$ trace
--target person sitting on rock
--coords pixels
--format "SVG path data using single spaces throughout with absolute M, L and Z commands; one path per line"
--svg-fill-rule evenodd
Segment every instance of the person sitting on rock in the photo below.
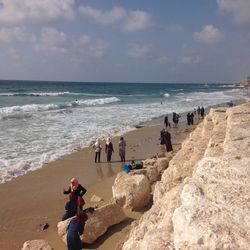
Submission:
M 85 223 L 87 221 L 88 217 L 86 213 L 82 211 L 76 217 L 72 218 L 67 228 L 67 244 L 68 250 L 82 250 L 82 242 L 80 238 L 80 235 L 82 235 L 84 231 Z
M 66 211 L 64 215 L 63 216 L 62 220 L 65 220 L 81 212 L 83 206 L 85 203 L 84 199 L 82 197 L 86 192 L 87 190 L 80 184 L 76 178 L 72 178 L 71 180 L 71 184 L 68 190 L 64 190 L 64 194 L 69 194 L 69 201 L 66 203 L 65 208 Z

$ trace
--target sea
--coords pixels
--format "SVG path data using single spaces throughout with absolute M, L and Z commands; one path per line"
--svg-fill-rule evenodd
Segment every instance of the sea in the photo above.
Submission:
M 100 82 L 96 83 L 78 82 L 54 82 L 32 81 L 10 81 L 0 80 L 0 183 L 3 183 L 28 172 L 38 169 L 59 158 L 88 146 L 97 138 L 102 139 L 119 135 L 135 129 L 135 126 L 166 114 L 174 112 L 180 113 L 193 110 L 199 106 L 205 107 L 246 98 L 242 89 L 237 87 L 233 84 L 220 84 L 216 83 L 202 84 L 184 84 L 134 83 L 110 83 Z

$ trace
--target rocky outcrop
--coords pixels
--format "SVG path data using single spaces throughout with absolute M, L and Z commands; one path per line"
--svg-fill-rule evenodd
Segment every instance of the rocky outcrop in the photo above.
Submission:
M 30 241 L 26 241 L 23 246 L 22 250 L 53 250 L 53 248 L 49 245 L 47 241 L 43 240 L 32 240 Z
M 112 187 L 113 197 L 116 203 L 121 207 L 134 209 L 135 208 L 140 208 L 146 205 L 148 202 L 150 198 L 150 192 L 151 192 L 149 179 L 143 174 L 133 174 L 119 173 L 116 178 L 115 181 L 114 185 Z
M 173 156 L 173 154 L 168 154 L 167 157 L 160 158 L 146 159 L 143 163 L 144 167 L 141 169 L 132 170 L 127 174 L 123 173 L 119 173 L 116 178 L 114 185 L 112 187 L 113 197 L 117 204 L 125 208 L 138 209 L 145 207 L 149 203 L 151 195 L 151 191 L 153 190 L 155 182 L 159 180 L 162 173 L 168 166 L 170 160 Z
M 95 210 L 92 214 L 88 214 L 88 219 L 86 222 L 83 235 L 81 236 L 81 240 L 86 243 L 91 243 L 95 242 L 97 238 L 98 238 L 105 233 L 110 226 L 117 224 L 123 221 L 126 217 L 123 211 L 120 206 L 114 203 L 112 203 L 100 207 L 96 209 Z M 59 222 L 58 225 L 58 231 L 59 237 L 60 235 L 65 243 L 66 243 L 66 233 L 67 227 L 71 219 L 70 217 L 70 219 L 63 221 Z
M 183 142 L 181 150 L 177 153 L 169 163 L 169 167 L 164 171 L 161 181 L 157 182 L 153 196 L 153 207 L 142 216 L 137 226 L 133 227 L 127 240 L 123 246 L 123 250 L 150 249 L 166 249 L 166 246 L 182 250 L 205 249 L 248 249 L 250 242 L 250 206 L 249 202 L 250 176 L 250 102 L 236 107 L 212 109 L 205 118 L 190 135 L 188 139 Z

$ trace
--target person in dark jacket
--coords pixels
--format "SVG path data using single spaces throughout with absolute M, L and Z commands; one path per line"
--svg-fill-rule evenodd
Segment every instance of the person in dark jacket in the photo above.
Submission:
M 82 242 L 80 238 L 80 235 L 82 235 L 84 231 L 84 229 L 85 223 L 88 218 L 87 214 L 85 212 L 81 211 L 81 213 L 71 220 L 68 226 L 67 231 L 67 244 L 68 250 L 82 250 Z
M 105 151 L 107 155 L 107 162 L 111 162 L 111 158 L 113 151 L 114 153 L 113 146 L 113 145 L 111 141 L 110 142 L 110 138 L 107 138 L 105 146 Z
M 83 198 L 82 197 L 86 192 L 87 190 L 80 184 L 76 178 L 72 178 L 71 180 L 71 184 L 68 190 L 64 190 L 64 194 L 69 194 L 69 201 L 66 203 L 65 208 L 65 213 L 62 218 L 62 220 L 65 220 L 73 216 L 74 216 L 81 211 L 83 206 L 85 203 Z
M 167 152 L 173 151 L 171 140 L 171 135 L 167 130 L 166 128 L 165 133 L 165 138 L 166 148 Z
M 200 114 L 201 112 L 201 118 L 203 119 L 205 114 L 205 110 L 203 106 L 201 108 Z
M 168 126 L 171 127 L 171 125 L 168 119 L 168 115 L 166 115 L 164 119 L 164 122 L 166 129 Z

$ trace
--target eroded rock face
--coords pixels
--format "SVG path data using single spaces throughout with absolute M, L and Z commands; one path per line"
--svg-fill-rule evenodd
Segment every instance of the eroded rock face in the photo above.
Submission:
M 250 212 L 248 203 L 250 186 L 249 178 L 250 164 L 250 158 L 243 158 L 239 164 L 239 160 L 229 161 L 227 159 L 209 158 L 204 158 L 200 161 L 197 169 L 189 183 L 185 185 L 181 194 L 182 205 L 176 209 L 173 216 L 174 232 L 174 240 L 175 246 L 179 249 L 248 249 L 250 239 L 250 235 L 246 235 L 250 232 Z
M 141 217 L 139 224 L 132 229 L 128 239 L 123 246 L 123 250 L 136 249 L 166 249 L 166 243 L 174 242 L 175 248 L 183 250 L 204 249 L 249 249 L 250 241 L 250 207 L 249 203 L 250 175 L 250 102 L 236 107 L 228 109 L 224 108 L 213 109 L 183 143 L 181 149 L 169 163 L 169 167 L 164 171 L 161 181 L 156 183 L 153 198 L 154 203 L 151 209 Z
M 86 222 L 83 235 L 81 236 L 81 240 L 86 243 L 91 243 L 95 242 L 97 238 L 104 234 L 110 226 L 117 224 L 123 221 L 126 217 L 123 211 L 120 206 L 114 203 L 112 203 L 100 207 L 96 209 L 94 213 L 90 214 L 88 214 L 88 219 Z M 66 231 L 69 223 L 72 218 L 69 219 L 64 221 L 59 222 L 58 225 L 58 231 L 59 237 L 60 235 L 65 243 L 66 243 Z
M 145 206 L 149 201 L 150 197 L 150 184 L 149 180 L 146 175 L 142 174 L 131 174 L 119 173 L 116 178 L 115 181 L 114 185 L 112 187 L 113 197 L 115 201 L 118 205 L 122 207 L 134 209 L 135 208 L 141 208 Z
M 22 250 L 53 250 L 53 248 L 49 245 L 47 241 L 43 240 L 32 240 L 30 241 L 26 241 L 23 246 Z

